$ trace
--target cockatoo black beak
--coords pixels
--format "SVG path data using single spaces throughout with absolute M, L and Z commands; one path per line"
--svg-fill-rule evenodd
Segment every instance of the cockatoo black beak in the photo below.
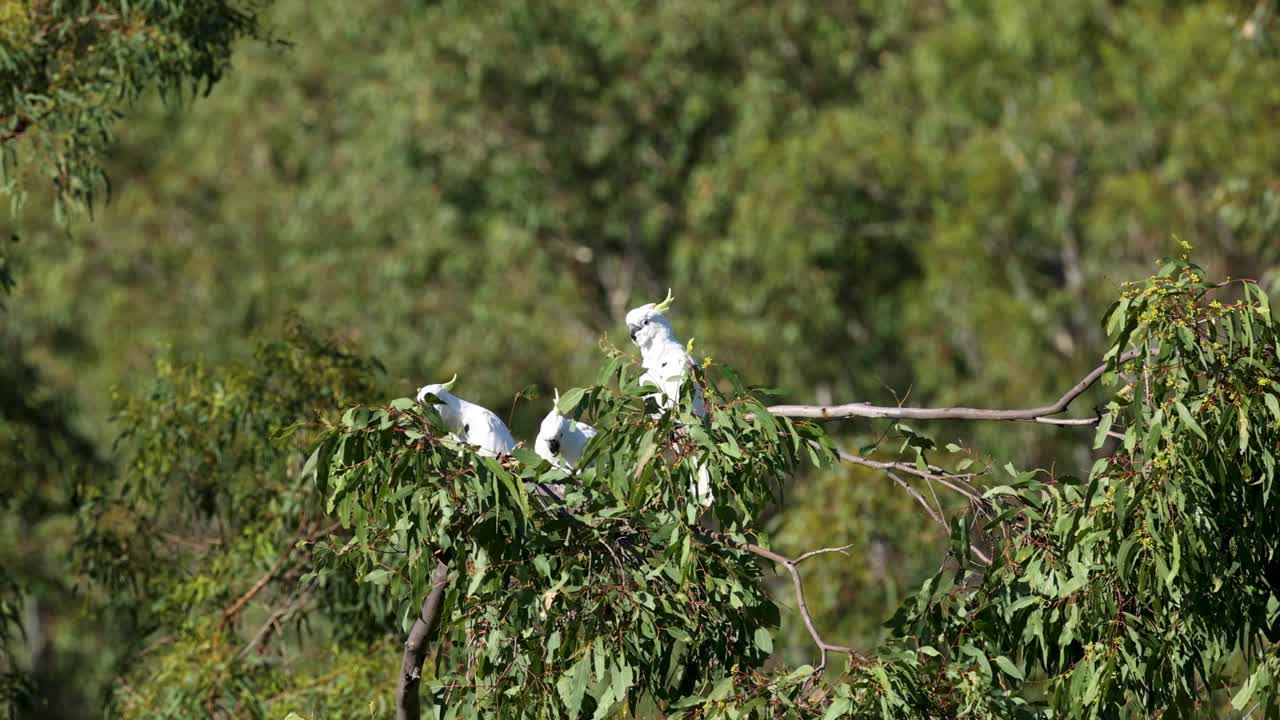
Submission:
M 548 447 L 550 451 L 553 455 L 559 455 L 560 451 L 560 442 L 558 438 L 554 438 L 548 441 Z
M 629 325 L 629 335 L 633 342 L 636 341 L 637 335 L 641 326 L 635 325 Z

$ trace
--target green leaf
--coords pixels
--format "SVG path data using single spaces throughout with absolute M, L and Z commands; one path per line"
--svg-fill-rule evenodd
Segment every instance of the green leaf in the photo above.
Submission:
M 1167 574 L 1164 579 L 1166 586 L 1172 587 L 1172 585 L 1177 576 L 1180 565 L 1181 547 L 1177 533 L 1175 531 L 1172 535 L 1172 545 L 1171 560 Z
M 619 700 L 612 686 L 606 684 L 597 699 L 597 705 L 596 710 L 591 720 L 604 720 L 609 714 Z
M 1102 673 L 1097 667 L 1092 664 L 1087 665 L 1083 663 L 1077 666 L 1076 673 L 1081 672 L 1086 672 L 1089 680 L 1082 697 L 1083 704 L 1090 705 L 1097 699 Z
M 831 703 L 822 717 L 822 720 L 833 720 L 849 712 L 852 707 L 852 702 L 850 698 L 844 697 L 839 697 Z
M 755 630 L 754 637 L 755 644 L 764 654 L 771 654 L 773 651 L 773 643 L 772 636 L 768 629 L 764 627 L 760 627 Z
M 637 457 L 632 474 L 634 478 L 640 478 L 648 465 L 651 462 L 659 448 L 655 441 L 653 431 L 645 434 L 641 440 Z
M 667 633 L 676 639 L 686 643 L 692 642 L 692 637 L 682 628 L 673 625 L 665 628 Z
M 707 700 L 713 701 L 717 700 L 721 700 L 730 696 L 733 692 L 733 676 L 723 678 L 716 682 L 712 690 L 707 696 Z
M 743 454 L 740 449 L 737 443 L 732 436 L 726 436 L 726 442 L 718 444 L 719 449 L 725 454 L 732 458 L 739 459 L 743 458 Z
M 1255 308 L 1256 313 L 1270 321 L 1271 314 L 1271 310 L 1267 293 L 1262 287 L 1255 283 L 1248 283 L 1246 286 L 1246 292 L 1251 294 L 1255 297 L 1257 304 Z
M 481 461 L 496 478 L 500 481 L 516 502 L 524 517 L 529 517 L 530 511 L 528 504 L 528 499 L 522 483 L 517 482 L 515 478 L 505 469 L 497 459 L 489 457 L 481 457 Z
M 362 582 L 371 583 L 377 585 L 386 585 L 392 572 L 386 569 L 379 568 L 369 572 L 363 577 Z
M 342 424 L 351 430 L 357 430 L 365 428 L 370 423 L 371 416 L 368 408 L 357 406 L 349 409 L 345 412 L 342 418 Z
M 597 681 L 602 683 L 606 678 L 609 669 L 607 663 L 608 659 L 605 652 L 602 638 L 597 637 L 592 646 L 592 656 L 594 663 L 594 676 Z
M 884 663 L 875 663 L 872 667 L 872 671 L 878 681 L 885 695 L 887 700 L 897 700 L 897 694 L 884 668 Z
M 1232 697 L 1231 702 L 1232 707 L 1238 711 L 1243 710 L 1250 700 L 1254 691 L 1254 676 L 1251 675 L 1245 682 L 1238 692 Z
M 512 451 L 511 455 L 525 465 L 532 466 L 538 466 L 544 459 L 537 455 L 536 451 L 528 447 L 520 447 Z
M 1204 441 L 1208 441 L 1207 435 L 1185 406 L 1181 401 L 1175 400 L 1175 408 L 1182 422 Z
M 611 675 L 614 697 L 620 701 L 626 698 L 627 692 L 634 682 L 634 675 L 633 671 L 629 665 L 624 663 L 615 667 Z
M 314 452 L 310 455 L 301 472 L 301 478 L 304 479 L 314 473 L 314 482 L 316 489 L 323 493 L 327 491 L 327 485 L 334 442 L 333 436 L 329 435 L 319 444 Z
M 985 675 L 991 676 L 991 668 L 986 655 L 987 654 L 972 644 L 966 643 L 959 647 L 962 653 L 975 659 L 983 670 Z
M 1105 312 L 1104 319 L 1106 330 L 1107 337 L 1115 336 L 1123 326 L 1127 316 L 1128 307 L 1131 301 L 1131 298 L 1126 297 L 1121 299 Z
M 569 716 L 575 718 L 579 715 L 583 698 L 590 678 L 591 658 L 589 650 L 557 681 L 556 687 L 562 701 L 568 710 Z
M 573 388 L 561 395 L 556 406 L 558 412 L 562 415 L 568 416 L 578 407 L 585 394 L 586 390 L 582 388 Z
M 813 675 L 815 670 L 813 666 L 805 664 L 797 667 L 785 676 L 782 680 L 782 682 L 793 682 Z
M 1099 421 L 1095 434 L 1093 448 L 1100 448 L 1105 441 L 1114 421 L 1114 415 L 1110 412 L 1104 412 Z
M 1004 655 L 1000 655 L 995 658 L 995 661 L 1002 671 L 1020 681 L 1025 681 L 1025 676 L 1021 668 L 1016 665 L 1011 659 Z
M 1127 578 L 1129 561 L 1133 550 L 1139 546 L 1136 537 L 1127 537 L 1121 543 L 1116 556 L 1116 567 L 1121 579 Z
M 1089 479 L 1092 480 L 1099 476 L 1109 467 L 1109 462 L 1108 458 L 1100 458 L 1096 460 L 1091 468 L 1089 475 Z

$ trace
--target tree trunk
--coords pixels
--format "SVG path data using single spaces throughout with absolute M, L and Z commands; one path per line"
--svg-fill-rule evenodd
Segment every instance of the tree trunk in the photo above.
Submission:
M 422 667 L 430 637 L 438 623 L 442 610 L 448 567 L 442 560 L 437 559 L 437 564 L 431 580 L 431 589 L 424 601 L 419 615 L 410 631 L 406 640 L 396 698 L 397 720 L 420 720 L 420 704 L 419 687 L 422 674 Z

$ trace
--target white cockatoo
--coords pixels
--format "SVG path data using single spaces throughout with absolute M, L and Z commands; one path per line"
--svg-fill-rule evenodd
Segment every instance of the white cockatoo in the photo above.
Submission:
M 564 417 L 558 411 L 558 390 L 556 390 L 551 411 L 542 420 L 539 433 L 535 442 L 535 451 L 541 457 L 549 461 L 552 465 L 566 470 L 574 468 L 581 457 L 588 441 L 597 434 L 596 429 L 587 424 Z
M 679 401 L 680 388 L 696 363 L 676 336 L 670 323 L 664 314 L 671 306 L 674 300 L 669 288 L 666 299 L 659 303 L 649 303 L 630 310 L 625 318 L 630 337 L 640 349 L 644 374 L 641 382 L 655 385 L 660 391 L 656 396 L 659 407 L 666 408 Z M 698 465 L 696 483 L 690 488 L 698 502 L 705 507 L 714 502 L 709 473 L 705 465 Z M 697 417 L 704 417 L 706 412 L 702 389 L 695 383 L 693 388 L 692 411 Z
M 645 304 L 628 312 L 625 319 L 630 336 L 640 350 L 645 371 L 642 381 L 657 386 L 661 392 L 656 398 L 660 407 L 665 408 L 678 401 L 680 388 L 695 363 L 684 346 L 678 339 L 664 313 L 672 304 L 673 298 L 669 289 L 666 299 L 659 303 Z M 692 406 L 693 412 L 700 417 L 706 413 L 701 388 L 695 385 Z
M 490 410 L 457 397 L 450 392 L 457 379 L 457 374 L 447 383 L 426 385 L 419 389 L 416 399 L 420 403 L 428 402 L 428 395 L 434 396 L 439 402 L 432 403 L 456 439 L 467 444 L 478 447 L 481 455 L 496 456 L 510 454 L 516 444 L 514 437 L 503 421 Z

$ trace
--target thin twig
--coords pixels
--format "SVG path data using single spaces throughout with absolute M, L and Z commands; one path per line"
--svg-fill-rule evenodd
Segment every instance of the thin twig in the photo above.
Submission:
M 904 470 L 931 481 L 935 481 L 965 496 L 978 507 L 985 507 L 987 501 L 974 493 L 947 481 L 943 475 L 926 473 L 907 463 L 882 462 L 871 460 L 843 451 L 838 451 L 840 459 L 882 471 L 898 485 L 908 492 L 923 507 L 933 520 L 945 530 L 949 530 L 949 526 L 940 512 L 940 506 L 937 512 L 918 491 L 898 475 L 894 470 Z M 987 565 L 991 563 L 990 557 L 971 542 L 969 550 Z M 935 493 L 935 503 L 937 498 Z
M 917 490 L 891 470 L 885 469 L 881 470 L 907 492 L 922 506 L 934 521 L 945 529 L 947 528 L 947 524 L 943 517 L 937 512 Z
M 798 557 L 793 561 L 797 565 L 805 560 L 817 555 L 834 552 L 839 553 L 848 557 L 847 549 L 853 547 L 853 543 L 839 547 L 824 548 L 806 552 Z
M 806 554 L 794 561 L 756 544 L 737 541 L 720 533 L 703 529 L 708 536 L 722 543 L 751 553 L 784 567 L 791 577 L 796 603 L 806 628 L 812 640 L 819 650 L 820 660 L 815 669 L 815 676 L 824 672 L 829 652 L 840 653 L 861 661 L 867 659 L 865 655 L 851 648 L 830 643 L 823 639 L 816 627 L 804 597 L 803 580 L 797 567 L 799 561 L 815 554 L 832 551 L 840 551 L 844 549 L 826 548 Z
M 256 581 L 254 585 L 234 603 L 224 611 L 219 622 L 219 629 L 224 627 L 235 618 L 248 602 L 262 590 L 283 568 L 297 542 L 303 534 L 303 528 L 299 527 L 285 549 L 272 567 Z
M 287 616 L 301 608 L 310 598 L 310 593 L 304 593 L 287 603 L 284 607 L 274 611 L 260 627 L 248 643 L 236 653 L 235 657 L 239 658 L 257 647 L 263 646 L 267 641 L 273 629 L 279 628 L 279 622 Z
M 971 543 L 969 546 L 970 552 L 977 556 L 985 565 L 991 565 L 991 558 L 975 545 Z
M 931 492 L 935 505 L 938 510 L 939 514 L 944 513 L 941 503 L 932 484 L 933 482 L 931 478 L 926 478 L 925 480 Z
M 905 473 L 930 480 L 937 480 L 946 487 L 968 498 L 971 502 L 982 503 L 982 497 L 972 491 L 955 484 L 951 480 L 967 480 L 974 477 L 974 473 L 952 475 L 940 470 L 934 472 L 920 470 L 915 464 L 898 461 L 878 461 L 856 455 L 842 450 L 838 450 L 839 457 L 844 461 L 870 468 L 885 471 L 896 471 Z

